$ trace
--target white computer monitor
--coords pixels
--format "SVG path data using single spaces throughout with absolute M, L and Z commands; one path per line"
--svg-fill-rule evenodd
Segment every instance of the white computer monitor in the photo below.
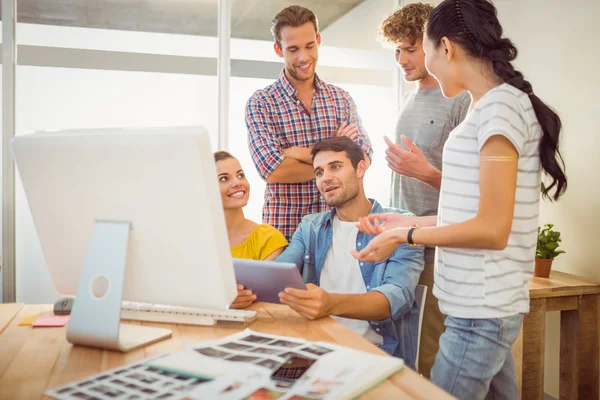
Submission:
M 87 345 L 124 350 L 139 346 L 134 336 L 143 337 L 144 333 L 118 330 L 121 300 L 195 307 L 225 309 L 235 299 L 237 292 L 215 164 L 207 131 L 200 127 L 74 130 L 33 133 L 14 137 L 11 145 L 53 285 L 62 294 L 77 294 L 68 329 L 69 341 Z M 108 342 L 98 336 L 109 337 Z

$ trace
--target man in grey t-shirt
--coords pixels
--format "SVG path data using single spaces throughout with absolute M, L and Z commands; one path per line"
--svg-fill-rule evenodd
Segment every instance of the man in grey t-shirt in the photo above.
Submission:
M 396 46 L 395 58 L 404 75 L 404 80 L 417 83 L 417 89 L 406 94 L 403 98 L 396 126 L 395 143 L 385 136 L 388 147 L 386 151 L 386 159 L 392 171 L 391 206 L 409 211 L 419 216 L 437 215 L 441 178 L 442 154 L 444 145 L 450 133 L 466 116 L 471 100 L 469 94 L 465 92 L 451 99 L 445 98 L 436 79 L 429 74 L 425 66 L 425 56 L 422 46 L 424 24 L 434 7 L 429 4 L 413 3 L 399 9 L 382 23 L 380 34 L 381 40 Z M 429 287 L 426 302 L 423 322 L 419 362 L 419 370 L 428 377 L 438 349 L 439 337 L 444 330 L 444 315 L 440 312 L 435 298 L 432 293 L 435 248 L 425 248 L 425 267 L 419 282 Z
M 391 201 L 392 207 L 408 210 L 419 216 L 437 215 L 439 196 L 439 186 L 441 179 L 442 154 L 444 145 L 450 133 L 464 118 L 470 104 L 470 96 L 466 91 L 450 100 L 444 97 L 436 80 L 430 75 L 417 82 L 417 89 L 405 94 L 396 124 L 396 145 L 388 140 L 388 147 L 386 154 L 390 168 L 394 171 L 392 180 Z M 427 164 L 425 175 L 418 169 L 421 164 Z M 435 82 L 435 86 L 428 86 L 431 79 Z M 404 149 L 401 143 L 409 150 Z

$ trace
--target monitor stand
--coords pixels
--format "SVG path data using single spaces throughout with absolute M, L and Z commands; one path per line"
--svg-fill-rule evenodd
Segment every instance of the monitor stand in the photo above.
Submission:
M 130 222 L 108 221 L 96 221 L 83 269 L 78 283 L 76 296 L 67 330 L 67 340 L 75 345 L 87 346 L 125 352 L 171 337 L 171 330 L 162 328 L 123 324 L 120 323 L 120 318 L 129 234 L 131 227 Z

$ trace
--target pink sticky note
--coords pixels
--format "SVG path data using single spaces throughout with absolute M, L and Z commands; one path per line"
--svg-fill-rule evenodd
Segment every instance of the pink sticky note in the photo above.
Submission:
M 31 325 L 34 327 L 61 327 L 67 324 L 69 320 L 70 316 L 69 315 L 63 316 L 56 315 L 54 316 L 44 316 L 38 317 L 36 321 Z

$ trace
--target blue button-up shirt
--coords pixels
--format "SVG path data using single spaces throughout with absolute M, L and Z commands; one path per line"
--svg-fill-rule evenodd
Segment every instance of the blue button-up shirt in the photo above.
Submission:
M 389 354 L 402 358 L 408 366 L 414 368 L 416 358 L 419 311 L 415 301 L 415 289 L 424 267 L 424 246 L 412 247 L 401 244 L 388 259 L 377 263 L 360 262 L 360 268 L 367 291 L 377 291 L 385 295 L 390 304 L 391 316 L 384 320 L 368 321 L 373 329 L 384 338 L 380 347 Z M 332 224 L 335 213 L 335 209 L 326 212 L 305 216 L 296 230 L 288 247 L 275 261 L 297 264 L 305 282 L 320 285 L 320 277 L 328 251 L 332 244 L 333 230 Z M 374 237 L 358 232 L 356 242 L 356 249 L 361 251 Z M 371 213 L 395 212 L 412 215 L 406 212 L 391 208 L 383 208 L 377 201 L 370 199 L 373 205 Z

